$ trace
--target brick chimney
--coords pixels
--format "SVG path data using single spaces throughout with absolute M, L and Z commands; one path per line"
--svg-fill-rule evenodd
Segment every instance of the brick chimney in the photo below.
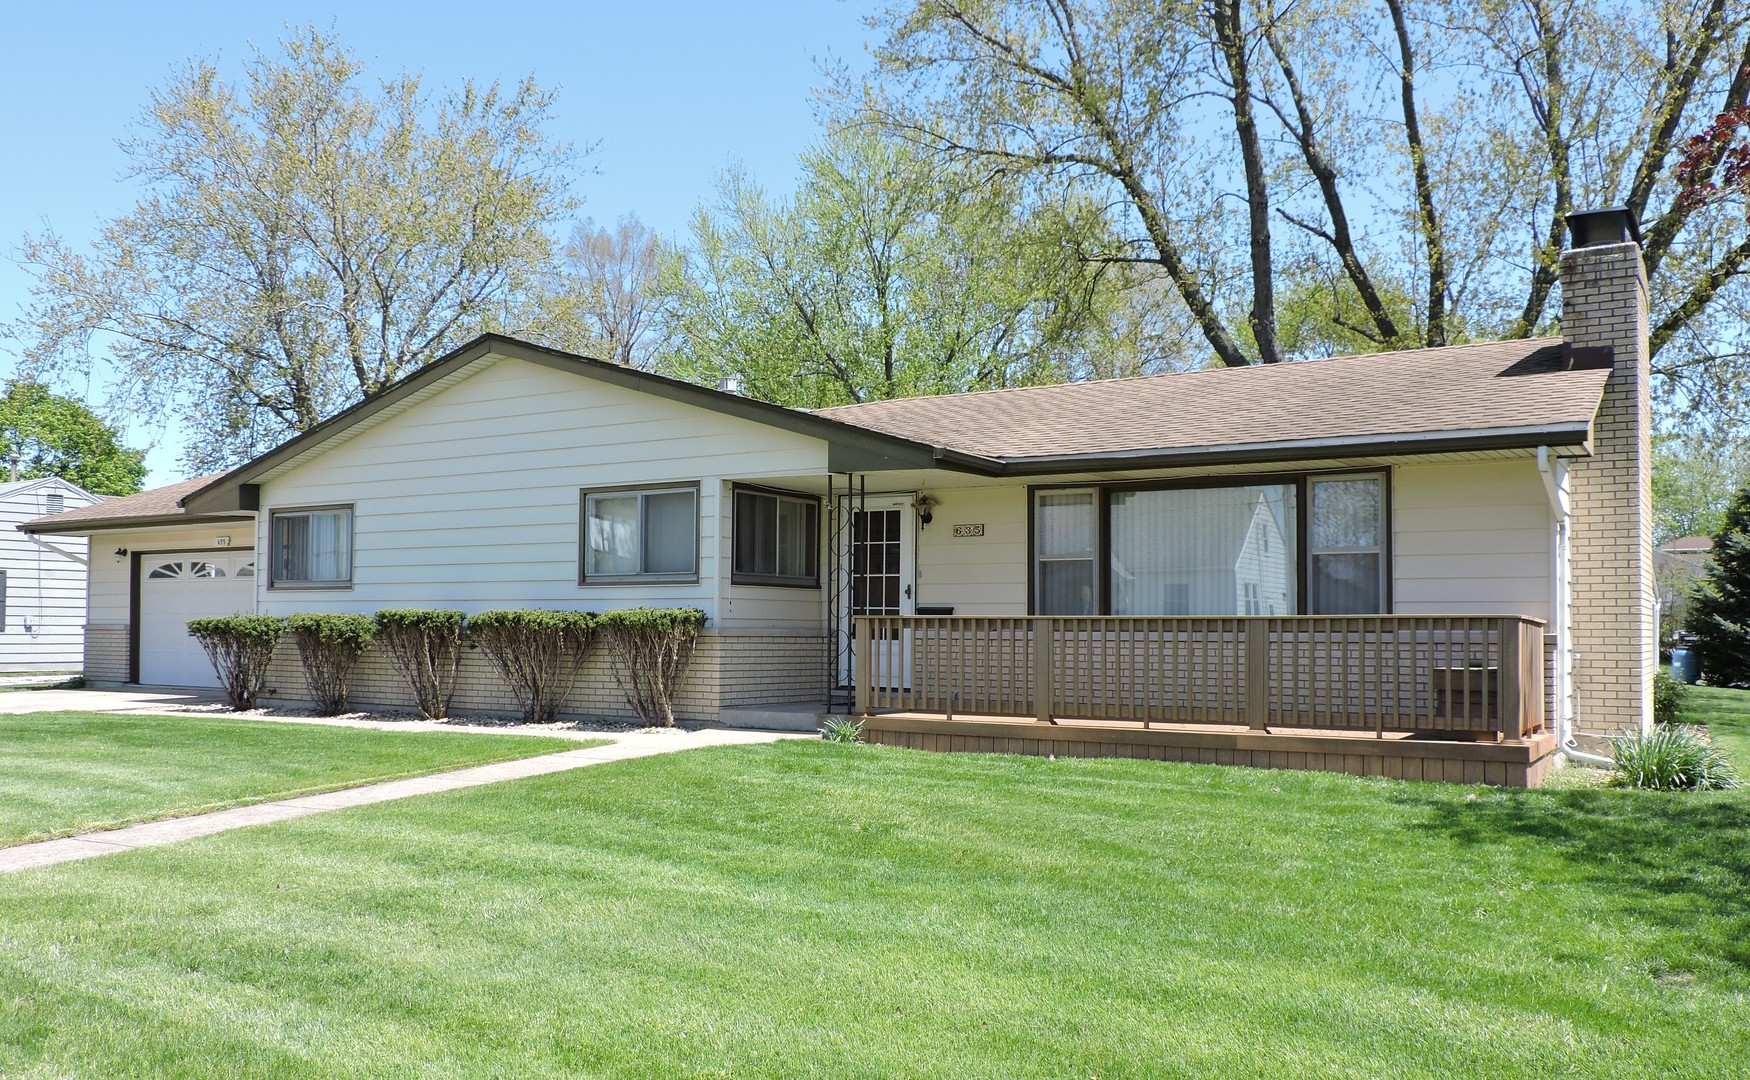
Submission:
M 1610 371 L 1593 430 L 1593 456 L 1570 461 L 1569 478 L 1572 496 L 1570 617 L 1576 728 L 1582 734 L 1607 735 L 1646 730 L 1651 724 L 1652 679 L 1657 669 L 1656 612 L 1652 570 L 1651 433 L 1647 286 L 1638 227 L 1631 210 L 1616 207 L 1569 214 L 1567 221 L 1573 245 L 1561 255 L 1562 336 L 1572 350 L 1592 350 L 1601 363 L 1607 349 Z

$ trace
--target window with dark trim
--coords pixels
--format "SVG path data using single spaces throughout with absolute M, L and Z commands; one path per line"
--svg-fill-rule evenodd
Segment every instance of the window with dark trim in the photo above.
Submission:
M 1033 512 L 1034 558 L 1034 613 L 1045 615 L 1091 615 L 1098 612 L 1097 572 L 1099 492 L 1094 489 L 1061 489 L 1035 492 Z
M 352 580 L 353 510 L 350 506 L 270 511 L 268 535 L 269 586 L 273 588 L 324 588 L 350 585 Z
M 589 490 L 581 493 L 580 582 L 589 584 L 692 582 L 698 579 L 698 485 Z
M 732 582 L 795 587 L 819 587 L 819 500 L 813 497 L 738 487 L 734 490 Z
M 1310 612 L 1316 615 L 1371 614 L 1380 612 L 1385 594 L 1385 537 L 1383 477 L 1377 474 L 1309 478 L 1310 519 L 1307 570 Z
M 1387 477 L 1383 471 L 1100 485 L 1096 487 L 1036 487 L 1032 492 L 1031 609 L 1034 614 L 1193 615 L 1379 614 L 1390 610 Z

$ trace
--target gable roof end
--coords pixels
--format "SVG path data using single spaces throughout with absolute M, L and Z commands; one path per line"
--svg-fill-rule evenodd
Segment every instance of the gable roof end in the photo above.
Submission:
M 189 493 L 182 502 L 190 512 L 207 513 L 255 509 L 251 484 L 322 450 L 326 444 L 393 416 L 466 376 L 477 365 L 488 365 L 502 359 L 516 359 L 827 441 L 832 471 L 872 471 L 944 467 L 996 475 L 1001 463 L 924 443 L 898 434 L 843 424 L 825 417 L 619 365 L 552 349 L 497 334 L 486 334 L 401 379 L 378 394 Z

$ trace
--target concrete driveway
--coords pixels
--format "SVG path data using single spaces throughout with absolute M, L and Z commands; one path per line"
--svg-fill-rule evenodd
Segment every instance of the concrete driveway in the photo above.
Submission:
M 9 714 L 60 711 L 79 711 L 128 714 L 156 714 L 175 711 L 176 706 L 194 706 L 224 703 L 224 695 L 216 689 L 181 688 L 130 688 L 126 689 L 69 689 L 23 690 L 0 693 L 0 714 Z

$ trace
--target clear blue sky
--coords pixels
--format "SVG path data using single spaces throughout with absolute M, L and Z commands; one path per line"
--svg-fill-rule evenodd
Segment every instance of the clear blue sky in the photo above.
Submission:
M 707 2 L 558 3 L 276 4 L 191 2 L 90 4 L 66 1 L 54 4 L 9 5 L 3 24 L 11 46 L 0 72 L 0 145 L 6 149 L 0 189 L 0 322 L 16 318 L 30 280 L 11 260 L 20 237 L 49 223 L 65 237 L 84 244 L 104 219 L 131 208 L 139 190 L 121 177 L 126 161 L 115 145 L 155 87 L 191 55 L 217 58 L 225 75 L 235 77 L 252 43 L 271 48 L 288 23 L 332 27 L 376 75 L 418 70 L 433 85 L 456 85 L 466 78 L 512 82 L 528 74 L 560 93 L 554 137 L 600 147 L 577 187 L 586 200 L 581 213 L 605 222 L 631 212 L 665 235 L 679 235 L 725 165 L 739 160 L 772 191 L 787 192 L 795 182 L 794 156 L 817 136 L 809 92 L 820 80 L 816 62 L 831 56 L 863 64 L 865 33 L 860 21 L 873 0 L 787 0 L 754 4 Z M 158 441 L 148 458 L 150 487 L 180 479 L 178 432 L 126 431 L 130 446 Z M 90 385 L 63 385 L 57 389 L 101 404 L 101 376 Z M 0 376 L 14 373 L 17 343 L 0 340 Z

